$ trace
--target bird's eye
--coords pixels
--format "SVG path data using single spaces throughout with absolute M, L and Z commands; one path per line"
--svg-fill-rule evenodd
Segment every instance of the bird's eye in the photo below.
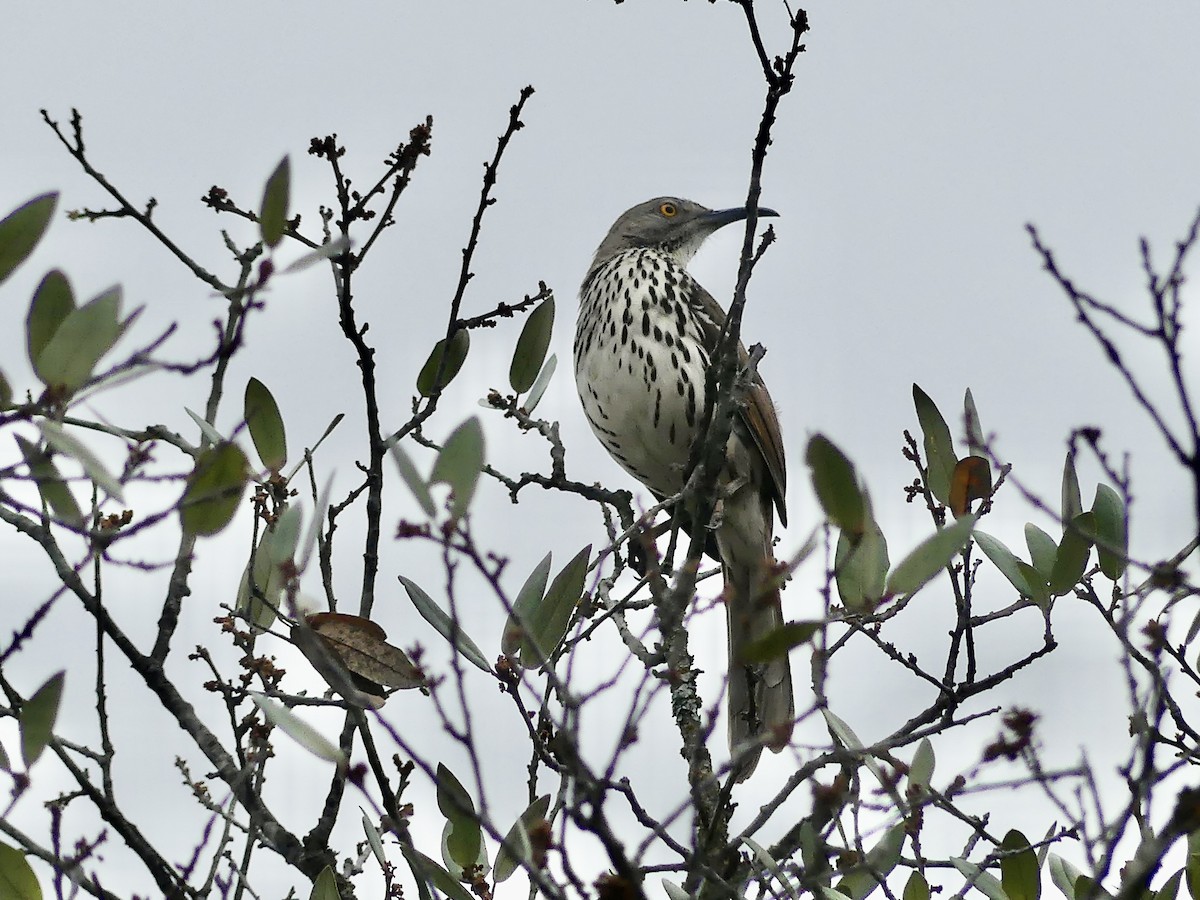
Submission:
M 659 210 L 664 217 L 671 218 L 677 215 L 678 210 L 675 204 L 667 202 L 660 205 Z

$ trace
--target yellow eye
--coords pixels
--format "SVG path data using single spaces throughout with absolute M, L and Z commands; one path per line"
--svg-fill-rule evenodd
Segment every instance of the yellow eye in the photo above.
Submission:
M 664 217 L 670 218 L 676 216 L 678 211 L 676 207 L 673 203 L 668 202 L 660 205 L 659 210 Z

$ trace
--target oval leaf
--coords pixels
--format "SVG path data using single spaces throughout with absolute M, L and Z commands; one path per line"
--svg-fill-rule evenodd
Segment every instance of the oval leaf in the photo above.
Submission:
M 330 866 L 326 865 L 319 874 L 313 885 L 309 900 L 340 900 L 340 894 L 338 890 L 336 875 Z
M 888 593 L 895 595 L 911 595 L 948 565 L 952 559 L 968 542 L 977 515 L 969 513 L 924 541 L 897 565 L 888 577 Z
M 541 602 L 547 585 L 552 558 L 552 553 L 547 553 L 526 579 L 513 604 L 513 609 L 508 617 L 501 640 L 501 652 L 510 657 L 519 656 L 526 631 L 525 624 L 531 621 L 530 616 Z
M 65 671 L 60 671 L 48 679 L 22 706 L 19 718 L 22 754 L 27 769 L 35 763 L 49 742 L 57 716 L 61 698 L 65 676 Z
M 540 868 L 539 863 L 535 860 L 529 834 L 537 826 L 545 824 L 545 817 L 549 808 L 551 796 L 547 794 L 536 798 L 517 819 L 507 833 L 497 853 L 493 873 L 494 882 L 498 884 L 504 881 L 522 864 L 532 864 Z
M 590 543 L 567 563 L 554 579 L 540 604 L 535 605 L 522 620 L 527 632 L 521 646 L 521 661 L 524 666 L 544 666 L 549 662 L 566 633 L 573 613 L 579 604 L 587 572 L 591 549 Z
M 986 456 L 986 443 L 978 412 L 970 388 L 965 391 L 964 402 L 964 426 L 969 452 L 973 455 Z
M 930 900 L 931 895 L 929 885 L 924 875 L 919 870 L 914 870 L 910 875 L 905 885 L 901 900 Z
M 278 727 L 304 748 L 320 758 L 337 763 L 340 767 L 346 763 L 344 753 L 310 725 L 281 704 L 257 692 L 249 692 L 251 698 L 269 722 Z
M 420 506 L 427 516 L 433 517 L 436 513 L 436 509 L 426 481 L 420 474 L 411 458 L 398 442 L 392 442 L 389 447 L 390 451 L 401 477 Z
M 248 461 L 239 447 L 232 443 L 223 443 L 202 452 L 189 479 L 179 507 L 183 529 L 189 533 L 199 535 L 212 535 L 221 531 L 232 519 L 241 500 L 247 480 Z
M 285 426 L 277 404 L 267 387 L 256 378 L 250 378 L 245 389 L 244 402 L 244 416 L 254 446 L 264 467 L 274 472 L 280 471 L 286 463 L 287 455 Z
M 997 878 L 970 861 L 956 857 L 949 860 L 969 881 L 973 885 L 990 900 L 1009 900 L 1000 882 Z
M 1099 565 L 1103 574 L 1111 580 L 1118 581 L 1123 575 L 1127 565 L 1128 539 L 1123 503 L 1119 494 L 1107 484 L 1099 483 L 1097 487 L 1092 509 L 1094 519 L 1096 544 Z
M 1024 528 L 1025 539 L 1033 567 L 1041 573 L 1044 580 L 1048 580 L 1053 569 L 1058 552 L 1058 544 L 1051 536 L 1033 523 L 1027 523 Z
M 426 592 L 405 576 L 398 576 L 414 606 L 423 619 L 438 631 L 463 657 L 483 671 L 491 674 L 492 670 L 482 652 L 476 644 L 454 620 L 438 606 Z
M 0 411 L 11 408 L 13 404 L 13 394 L 11 386 L 2 369 L 0 371 Z
M 116 344 L 129 320 L 121 323 L 121 288 L 117 286 L 109 289 L 67 315 L 40 353 L 35 363 L 35 371 L 46 386 L 74 392 L 91 378 L 96 364 Z
M 915 408 L 923 433 L 923 442 L 927 460 L 928 487 L 937 500 L 948 505 L 952 474 L 957 461 L 949 428 L 933 400 L 918 386 L 914 383 L 912 387 Z
M 936 759 L 932 745 L 928 738 L 923 738 L 918 745 L 909 767 L 908 778 L 909 787 L 919 796 L 928 792 L 935 766 Z
M 974 540 L 988 558 L 1022 596 L 1034 599 L 1034 589 L 1030 587 L 1019 565 L 1021 561 L 1000 541 L 991 535 L 977 530 L 974 534 Z
M 439 763 L 436 772 L 436 793 L 438 807 L 452 829 L 446 840 L 446 847 L 449 858 L 447 862 L 464 869 L 476 864 L 482 847 L 482 835 L 471 797 L 453 773 L 443 764 Z
M 530 415 L 539 404 L 549 384 L 557 366 L 557 356 L 552 353 L 520 406 Z
M 0 895 L 7 900 L 42 900 L 42 893 L 40 887 L 24 853 L 13 847 L 0 843 Z
M 1064 524 L 1064 534 L 1066 529 L 1066 524 L 1072 522 L 1082 509 L 1080 488 L 1075 466 L 1074 452 L 1069 450 L 1065 458 L 1062 478 L 1061 497 L 1061 520 Z
M 308 615 L 307 622 L 350 672 L 370 681 L 375 686 L 398 689 L 423 688 L 428 683 L 420 668 L 413 664 L 401 649 L 386 642 L 386 634 L 380 626 L 368 619 L 357 616 L 329 612 Z
M 463 885 L 450 876 L 448 872 L 435 861 L 409 845 L 401 844 L 402 852 L 414 875 L 421 884 L 431 884 L 451 900 L 477 900 Z
M 16 435 L 15 437 L 29 470 L 30 476 L 36 483 L 40 496 L 48 509 L 61 520 L 78 527 L 83 523 L 84 517 L 71 491 L 60 475 L 49 454 L 43 449 Z
M 798 621 L 787 623 L 773 629 L 762 637 L 751 642 L 743 648 L 739 662 L 746 664 L 758 664 L 767 662 L 773 659 L 785 656 L 794 648 L 809 641 L 821 628 L 824 623 L 817 621 Z
M 837 527 L 856 536 L 864 532 L 865 504 L 854 467 L 842 451 L 820 433 L 810 439 L 806 452 L 806 462 L 811 470 L 813 486 L 820 504 L 827 518 Z
M 1067 900 L 1076 900 L 1076 884 L 1082 873 L 1075 866 L 1055 853 L 1050 853 L 1047 858 L 1047 865 L 1049 873 L 1053 882 Z
M 464 422 L 450 435 L 436 460 L 430 480 L 434 482 L 441 482 L 449 485 L 453 494 L 453 501 L 451 505 L 451 516 L 456 519 L 461 518 L 466 512 L 473 497 L 485 457 L 483 432 L 478 418 L 473 416 Z
M 445 388 L 459 372 L 468 354 L 470 347 L 470 337 L 467 329 L 458 329 L 451 338 L 446 352 L 446 339 L 438 341 L 417 377 L 417 388 L 422 397 L 429 397 Z M 446 360 L 443 364 L 443 354 Z
M 1091 542 L 1088 535 L 1094 531 L 1094 518 L 1091 512 L 1078 514 L 1069 528 L 1065 530 L 1049 580 L 1050 594 L 1057 596 L 1070 592 L 1083 576 L 1090 558 Z
M 60 453 L 70 457 L 80 464 L 88 478 L 101 490 L 118 501 L 123 499 L 123 491 L 121 483 L 113 476 L 91 450 L 74 436 L 66 432 L 58 423 L 47 420 L 40 420 L 38 425 L 48 445 Z
M 45 383 L 46 379 L 39 367 L 38 362 L 42 352 L 66 319 L 77 308 L 68 278 L 60 270 L 52 270 L 43 279 L 34 293 L 26 320 L 26 332 L 27 354 L 36 374 Z
M 1030 846 L 1028 839 L 1018 830 L 1010 830 L 1005 836 L 1000 845 L 1000 849 L 1008 854 L 1000 858 L 1001 882 L 1005 893 L 1010 900 L 1039 900 L 1041 887 L 1037 856 Z
M 0 284 L 4 281 L 32 252 L 42 237 L 54 212 L 58 196 L 58 192 L 50 192 L 33 198 L 11 212 L 0 223 Z
M 287 218 L 290 202 L 290 160 L 286 155 L 280 162 L 265 184 L 259 219 L 261 235 L 264 243 L 269 247 L 275 247 L 281 240 L 287 228 Z
M 871 512 L 868 497 L 866 518 L 863 531 L 856 540 L 845 531 L 840 533 L 835 554 L 835 575 L 840 599 L 846 608 L 859 614 L 871 614 L 885 592 L 889 560 L 886 540 Z
M 509 372 L 510 385 L 517 394 L 523 393 L 531 388 L 545 360 L 552 332 L 555 313 L 555 302 L 552 296 L 541 303 L 528 317 L 516 345 Z

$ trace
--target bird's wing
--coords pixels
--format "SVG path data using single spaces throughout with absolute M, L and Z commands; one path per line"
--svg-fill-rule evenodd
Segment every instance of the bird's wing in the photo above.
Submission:
M 762 377 L 755 371 L 752 383 L 740 411 L 740 418 L 753 437 L 771 477 L 772 496 L 782 525 L 787 525 L 785 493 L 786 485 L 786 465 L 781 431 L 774 405 Z M 705 342 L 711 356 L 715 354 L 726 319 L 726 312 L 707 290 L 694 282 L 695 290 L 692 294 L 699 306 Z M 743 343 L 739 342 L 739 364 L 748 365 L 749 355 Z

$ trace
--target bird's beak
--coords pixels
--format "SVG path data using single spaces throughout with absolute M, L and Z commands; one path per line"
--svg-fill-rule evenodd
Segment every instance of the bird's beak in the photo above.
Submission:
M 703 215 L 702 221 L 714 231 L 729 224 L 746 219 L 751 211 L 745 207 L 709 211 Z M 761 207 L 757 209 L 757 217 L 775 217 L 779 215 L 775 210 Z

